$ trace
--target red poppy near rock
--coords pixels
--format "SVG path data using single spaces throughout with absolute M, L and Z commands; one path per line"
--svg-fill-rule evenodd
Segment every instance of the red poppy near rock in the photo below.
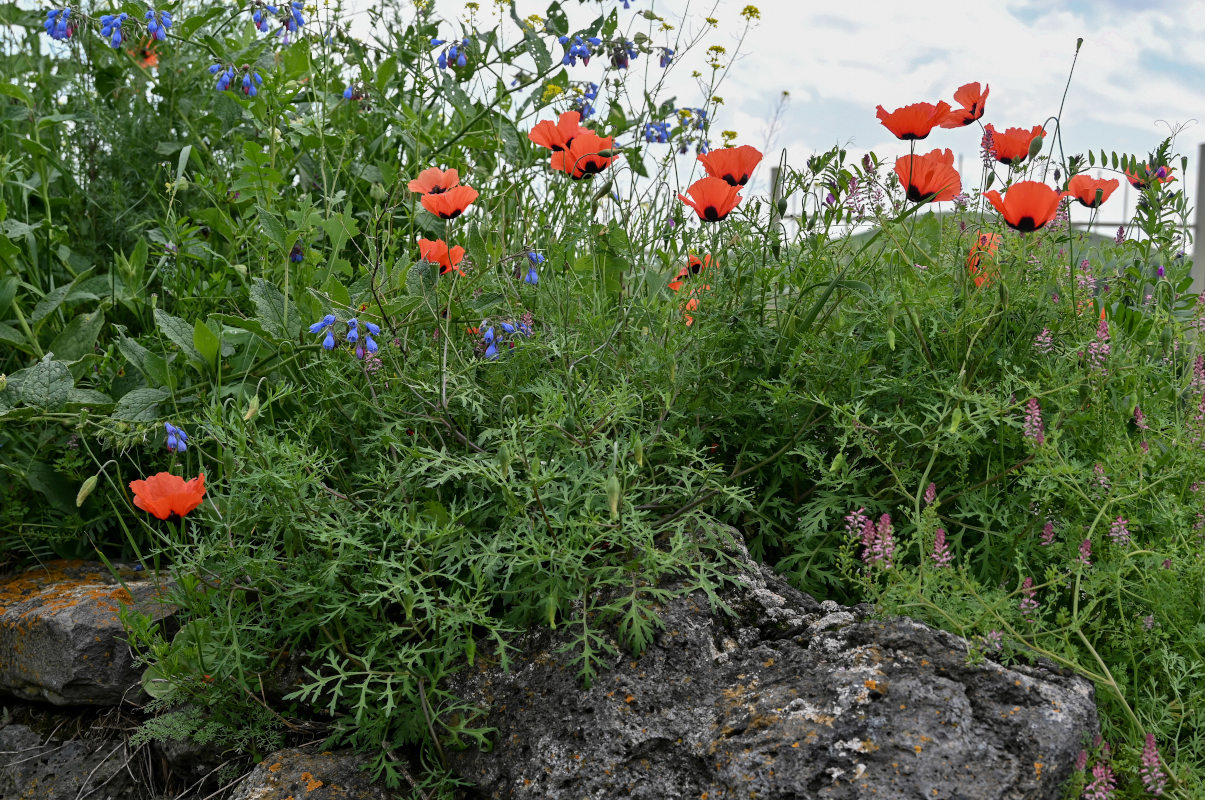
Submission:
M 424 260 L 440 266 L 440 275 L 445 274 L 454 270 L 463 277 L 465 273 L 456 266 L 461 262 L 466 250 L 460 246 L 449 247 L 445 241 L 441 239 L 432 241 L 421 237 L 418 242 L 420 251 L 420 257 Z
M 762 153 L 752 146 L 743 145 L 738 147 L 712 150 L 706 154 L 699 154 L 696 159 L 702 164 L 708 176 L 722 179 L 734 186 L 742 186 L 746 185 L 752 173 L 762 158 Z
M 537 145 L 548 148 L 555 152 L 568 150 L 576 136 L 593 133 L 580 125 L 581 117 L 579 111 L 568 111 L 561 114 L 556 123 L 546 120 L 536 123 L 528 134 L 528 138 Z
M 901 140 L 915 140 L 924 139 L 934 127 L 942 123 L 952 109 L 948 103 L 941 101 L 935 105 L 927 103 L 916 103 L 899 108 L 889 114 L 882 105 L 877 106 L 877 117 L 885 127 Z
M 424 194 L 440 194 L 458 185 L 459 177 L 457 170 L 453 169 L 445 171 L 435 167 L 431 167 L 419 173 L 416 179 L 412 180 L 408 183 L 408 189 L 412 192 L 416 192 Z
M 1001 234 L 995 233 L 980 232 L 975 242 L 970 249 L 966 263 L 968 271 L 978 289 L 990 281 L 992 274 L 982 262 L 986 258 L 993 258 L 1003 238 Z
M 569 173 L 573 179 L 579 179 L 599 173 L 616 160 L 617 156 L 610 155 L 613 144 L 613 137 L 601 137 L 589 131 L 575 136 L 567 149 L 553 152 L 551 158 L 552 169 Z
M 677 194 L 680 200 L 694 209 L 701 221 L 710 222 L 722 220 L 738 205 L 742 198 L 739 193 L 741 187 L 731 185 L 721 178 L 706 177 L 697 181 L 688 188 L 687 195 Z
M 907 197 L 911 202 L 939 202 L 952 200 L 955 195 L 961 192 L 961 180 L 954 166 L 954 155 L 950 149 L 932 151 L 924 156 L 911 155 L 898 159 L 895 165 L 895 171 L 906 191 Z
M 1171 174 L 1172 168 L 1163 166 L 1152 169 L 1149 164 L 1142 164 L 1134 173 L 1126 168 L 1125 173 L 1130 184 L 1139 190 L 1144 190 L 1152 183 L 1163 183 L 1177 180 Z
M 1034 126 L 1030 131 L 1023 128 L 1011 127 L 1003 131 L 997 131 L 990 122 L 984 129 L 992 135 L 994 154 L 997 161 L 1007 165 L 1016 165 L 1028 157 L 1031 145 L 1034 139 L 1040 136 L 1045 137 L 1045 132 L 1042 126 Z
M 1057 213 L 1060 202 L 1068 193 L 1055 190 L 1043 183 L 1034 181 L 1024 181 L 1011 185 L 1003 196 L 996 190 L 986 191 L 983 195 L 1003 217 L 1009 227 L 1022 232 L 1030 232 L 1040 229 L 1052 220 Z
M 687 265 L 680 268 L 673 281 L 668 284 L 668 288 L 676 292 L 680 290 L 684 281 L 692 278 L 698 276 L 706 270 L 711 268 L 712 264 L 712 260 L 711 255 L 705 255 L 702 260 L 694 254 L 689 254 Z
M 473 188 L 466 186 L 456 186 L 440 193 L 424 194 L 420 200 L 424 208 L 443 219 L 452 219 L 460 216 L 478 196 L 478 192 Z
M 1098 208 L 1119 187 L 1120 183 L 1118 179 L 1094 179 L 1087 175 L 1078 175 L 1071 178 L 1068 184 L 1068 193 L 1083 205 L 1089 208 Z
M 163 520 L 174 514 L 183 517 L 200 505 L 205 492 L 204 473 L 195 478 L 186 482 L 182 477 L 166 472 L 161 472 L 142 480 L 134 480 L 129 483 L 129 487 L 134 494 L 134 505 Z
M 981 117 L 984 113 L 986 100 L 989 93 L 990 87 L 985 85 L 981 91 L 979 82 L 974 82 L 963 85 L 954 94 L 954 100 L 962 107 L 953 109 L 940 124 L 944 128 L 956 128 L 968 125 Z

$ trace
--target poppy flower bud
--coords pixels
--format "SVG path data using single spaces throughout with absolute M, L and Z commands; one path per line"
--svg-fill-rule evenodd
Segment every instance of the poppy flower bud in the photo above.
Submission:
M 610 158 L 616 155 L 617 151 L 611 148 L 607 148 L 597 152 L 597 155 L 602 158 Z
M 784 197 L 780 197 L 777 202 L 777 211 L 780 216 L 785 216 L 788 209 L 788 200 Z
M 1032 159 L 1041 152 L 1044 141 L 1044 136 L 1036 136 L 1030 142 L 1028 150 L 1028 158 Z
M 608 477 L 605 485 L 605 489 L 607 494 L 610 513 L 612 519 L 618 519 L 618 511 L 621 494 L 621 489 L 618 477 L 613 474 Z
M 98 475 L 93 475 L 84 481 L 77 494 L 76 501 L 77 508 L 82 506 L 83 503 L 92 492 L 97 484 L 98 479 Z

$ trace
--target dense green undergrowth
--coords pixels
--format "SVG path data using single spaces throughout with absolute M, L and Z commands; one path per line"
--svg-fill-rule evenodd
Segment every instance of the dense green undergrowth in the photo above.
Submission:
M 354 39 L 326 7 L 285 39 L 256 31 L 255 10 L 277 30 L 291 9 L 179 5 L 169 39 L 142 49 L 134 6 L 122 48 L 95 33 L 107 8 L 76 8 L 70 40 L 50 42 L 41 15 L 5 3 L 0 165 L 0 569 L 56 557 L 106 557 L 174 570 L 183 620 L 178 632 L 127 619 L 156 713 L 139 737 L 185 736 L 255 753 L 316 734 L 363 749 L 392 784 L 453 794 L 440 748 L 482 745 L 489 732 L 446 686 L 448 674 L 535 625 L 565 626 L 574 643 L 563 655 L 587 682 L 595 675 L 607 625 L 636 653 L 659 631 L 655 606 L 675 592 L 716 591 L 735 576 L 725 526 L 739 530 L 751 552 L 818 597 L 874 602 L 968 637 L 970 658 L 1049 659 L 1095 681 L 1106 743 L 1089 743 L 1069 797 L 1111 770 L 1119 797 L 1147 797 L 1154 762 L 1174 795 L 1188 797 L 1202 781 L 1202 549 L 1205 400 L 1201 307 L 1189 287 L 1183 228 L 1187 207 L 1175 184 L 1152 180 L 1120 241 L 1084 237 L 1061 216 L 1025 235 L 1011 231 L 969 180 L 949 214 L 907 199 L 889 160 L 831 151 L 783 168 L 777 193 L 803 210 L 790 222 L 751 192 L 724 221 L 704 222 L 673 196 L 697 177 L 694 152 L 707 149 L 726 53 L 706 49 L 701 106 L 659 95 L 664 76 L 709 42 L 689 40 L 655 14 L 604 6 L 580 32 L 555 2 L 541 20 L 481 14 L 449 58 L 452 29 L 427 6 L 371 14 L 377 41 Z M 1023 163 L 983 169 L 981 190 L 1029 180 L 1058 183 L 1100 161 L 1119 173 L 1143 169 L 1131 156 L 1062 154 L 1056 119 Z M 573 108 L 609 142 L 595 177 L 575 181 L 527 137 L 534 125 Z M 205 480 L 204 502 L 161 521 L 134 504 L 130 483 L 161 472 Z M 480 194 L 464 215 L 440 220 L 407 187 L 427 167 L 452 168 Z M 466 258 L 446 274 L 420 256 L 420 238 L 465 248 Z M 576 33 L 596 52 L 593 66 L 560 63 Z M 1147 157 L 1148 171 L 1174 169 L 1169 141 Z M 981 233 L 1003 236 L 976 256 Z M 234 91 L 213 87 L 231 69 Z

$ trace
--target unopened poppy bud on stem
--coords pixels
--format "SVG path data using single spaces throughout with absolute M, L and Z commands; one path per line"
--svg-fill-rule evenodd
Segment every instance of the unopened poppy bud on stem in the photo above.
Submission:
M 1044 136 L 1035 136 L 1029 144 L 1028 153 L 1028 158 L 1032 159 L 1040 153 L 1042 149 L 1044 141 Z

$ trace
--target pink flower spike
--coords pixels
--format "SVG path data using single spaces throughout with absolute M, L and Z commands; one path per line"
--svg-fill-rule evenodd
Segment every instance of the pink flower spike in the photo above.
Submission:
M 1142 767 L 1140 771 L 1140 776 L 1148 793 L 1154 796 L 1162 795 L 1166 786 L 1166 777 L 1161 768 L 1160 759 L 1154 735 L 1148 732 L 1142 756 Z
M 949 551 L 946 539 L 946 531 L 942 528 L 936 528 L 935 535 L 934 548 L 931 556 L 936 565 L 941 568 L 948 567 L 952 561 L 952 555 Z

